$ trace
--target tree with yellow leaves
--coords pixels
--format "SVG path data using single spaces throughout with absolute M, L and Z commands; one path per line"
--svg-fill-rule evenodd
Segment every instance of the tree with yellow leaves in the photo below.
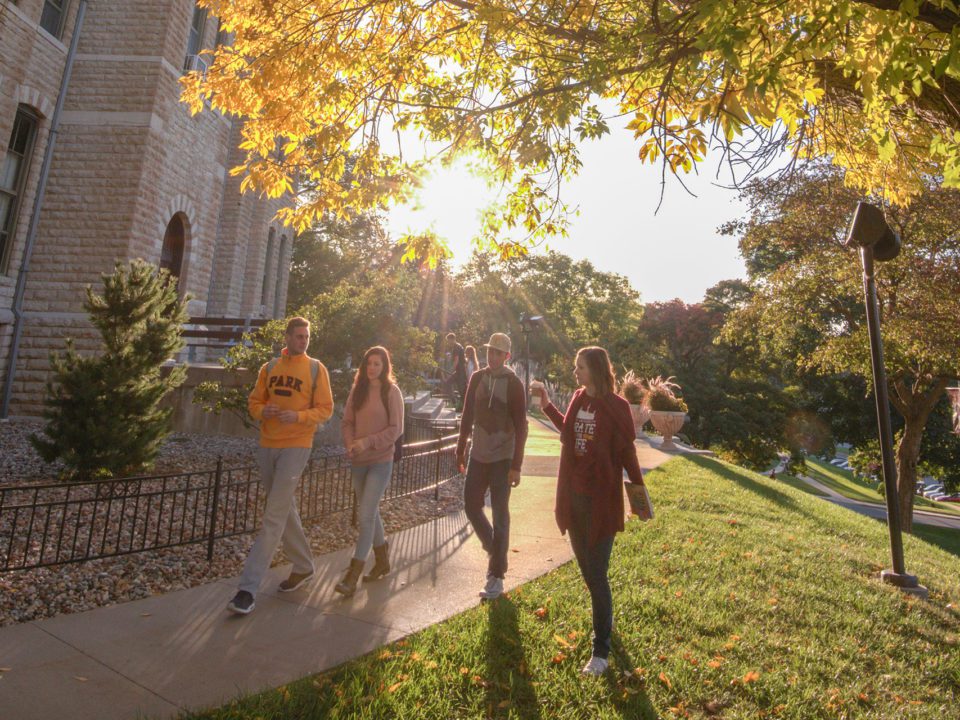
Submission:
M 960 16 L 953 0 L 626 0 L 200 0 L 235 38 L 215 51 L 209 71 L 184 78 L 184 96 L 196 113 L 208 106 L 244 118 L 244 186 L 275 196 L 292 190 L 298 177 L 311 189 L 282 215 L 301 230 L 326 213 L 349 214 L 407 195 L 426 161 L 404 153 L 403 139 L 427 140 L 440 160 L 469 152 L 489 175 L 509 190 L 501 207 L 485 217 L 484 237 L 494 244 L 507 228 L 522 228 L 530 239 L 564 231 L 558 184 L 579 169 L 577 142 L 609 133 L 604 107 L 629 116 L 641 161 L 662 163 L 671 173 L 691 172 L 716 141 L 749 178 L 783 150 L 798 158 L 827 156 L 845 169 L 847 184 L 897 203 L 908 202 L 931 176 L 960 187 Z M 350 157 L 356 157 L 353 182 L 346 188 L 339 182 Z

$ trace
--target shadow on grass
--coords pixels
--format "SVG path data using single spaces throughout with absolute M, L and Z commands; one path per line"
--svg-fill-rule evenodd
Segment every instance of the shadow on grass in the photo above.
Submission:
M 627 672 L 632 673 L 638 666 L 615 630 L 611 637 L 611 645 L 610 654 L 612 661 L 612 672 L 606 673 L 606 679 L 614 699 L 615 707 L 622 717 L 632 719 L 655 720 L 659 717 L 647 695 L 638 683 L 639 679 L 635 674 L 628 678 L 623 674 Z
M 488 619 L 486 659 L 487 664 L 486 681 L 486 717 L 511 717 L 533 720 L 541 719 L 540 704 L 535 688 L 532 683 L 519 628 L 518 611 L 513 601 L 508 596 L 502 596 L 496 600 L 485 603 Z
M 821 525 L 826 524 L 822 517 L 812 514 L 800 506 L 795 499 L 781 491 L 764 483 L 752 479 L 746 475 L 748 471 L 738 472 L 716 460 L 705 456 L 697 455 L 687 455 L 684 459 L 742 487 L 776 504 L 787 508 Z
M 960 530 L 937 526 L 920 524 L 915 521 L 913 527 L 913 534 L 919 538 L 959 557 L 960 557 Z

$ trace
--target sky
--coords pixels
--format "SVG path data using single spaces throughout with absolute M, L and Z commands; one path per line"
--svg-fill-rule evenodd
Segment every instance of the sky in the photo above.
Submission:
M 581 145 L 582 167 L 579 176 L 564 186 L 563 197 L 568 203 L 579 207 L 579 215 L 572 219 L 569 237 L 548 241 L 547 246 L 578 259 L 587 259 L 600 270 L 626 275 L 645 303 L 679 298 L 688 303 L 701 301 L 706 290 L 721 280 L 745 277 L 736 238 L 718 235 L 717 227 L 743 213 L 735 191 L 719 186 L 715 180 L 719 155 L 708 156 L 698 175 L 683 176 L 694 197 L 669 175 L 660 211 L 660 165 L 642 164 L 637 158 L 637 145 L 628 131 L 612 127 L 609 136 Z M 471 176 L 462 163 L 447 170 L 440 170 L 424 183 L 417 205 L 391 207 L 387 220 L 392 236 L 432 229 L 452 246 L 455 266 L 465 262 L 471 252 L 470 240 L 480 227 L 479 210 L 496 197 L 482 179 Z

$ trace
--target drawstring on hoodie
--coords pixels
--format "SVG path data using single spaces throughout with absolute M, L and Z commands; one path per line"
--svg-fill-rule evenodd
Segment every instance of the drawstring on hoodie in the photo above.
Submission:
M 494 377 L 491 372 L 489 376 L 490 387 L 489 388 L 488 409 L 492 407 L 492 401 L 494 396 L 496 383 L 498 378 Z

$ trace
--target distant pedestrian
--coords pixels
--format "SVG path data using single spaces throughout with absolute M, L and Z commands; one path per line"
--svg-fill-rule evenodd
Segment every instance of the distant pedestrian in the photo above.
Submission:
M 464 347 L 457 341 L 455 333 L 451 332 L 445 336 L 446 349 L 450 359 L 447 370 L 447 374 L 444 384 L 446 392 L 451 396 L 455 396 L 458 402 L 464 397 L 467 382 L 466 363 Z
M 245 562 L 238 591 L 226 608 L 233 613 L 245 615 L 254 610 L 256 594 L 278 546 L 282 541 L 284 552 L 293 564 L 291 574 L 278 586 L 281 592 L 295 591 L 314 576 L 313 553 L 303 530 L 295 501 L 295 490 L 310 455 L 317 426 L 330 418 L 333 411 L 333 402 L 327 370 L 320 361 L 309 357 L 306 352 L 310 339 L 310 323 L 302 317 L 294 317 L 287 324 L 284 348 L 279 358 L 272 360 L 261 367 L 255 387 L 248 398 L 248 408 L 252 417 L 260 422 L 260 446 L 258 457 L 261 484 L 267 496 L 261 529 Z
M 354 383 L 346 402 L 342 426 L 343 443 L 351 462 L 352 482 L 356 497 L 359 532 L 354 554 L 345 577 L 335 588 L 336 592 L 349 596 L 353 594 L 372 546 L 376 562 L 370 572 L 362 578 L 366 581 L 377 580 L 390 572 L 388 549 L 379 506 L 392 474 L 396 442 L 402 436 L 404 421 L 403 396 L 393 376 L 389 352 L 384 347 L 376 346 L 367 350 L 355 376 Z
M 472 374 L 466 393 L 457 448 L 457 462 L 460 473 L 467 472 L 464 488 L 465 512 L 488 557 L 487 578 L 480 597 L 495 600 L 503 591 L 503 582 L 507 568 L 510 523 L 509 504 L 511 489 L 519 485 L 527 431 L 525 394 L 522 382 L 505 363 L 510 356 L 511 340 L 505 333 L 494 333 L 485 346 L 489 366 Z M 492 526 L 484 512 L 484 496 L 488 489 L 490 493 L 492 508 Z M 466 467 L 466 443 L 472 434 L 472 446 L 468 467 Z
M 468 384 L 469 380 L 473 373 L 480 369 L 476 348 L 471 345 L 467 345 L 464 349 L 466 364 L 466 378 Z
M 615 393 L 615 376 L 606 351 L 599 347 L 585 347 L 577 352 L 574 375 L 579 388 L 574 394 L 564 416 L 550 401 L 547 389 L 539 383 L 534 388 L 539 394 L 544 412 L 561 432 L 561 453 L 555 511 L 560 533 L 568 532 L 577 561 L 591 597 L 593 621 L 593 654 L 581 672 L 590 675 L 600 675 L 607 669 L 613 620 L 612 597 L 608 575 L 608 571 L 615 533 L 623 530 L 624 511 L 622 475 L 625 468 L 631 483 L 644 484 L 634 445 L 634 427 L 628 403 Z

